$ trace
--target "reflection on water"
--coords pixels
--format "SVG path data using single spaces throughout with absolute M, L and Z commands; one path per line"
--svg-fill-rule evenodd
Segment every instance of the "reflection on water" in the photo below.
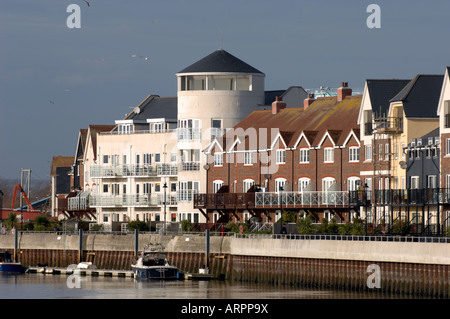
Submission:
M 221 281 L 193 281 L 189 280 L 173 281 L 143 281 L 130 278 L 80 276 L 80 289 L 68 287 L 66 275 L 49 275 L 32 273 L 17 275 L 0 275 L 0 299 L 101 299 L 376 299 L 395 298 L 399 296 L 386 296 L 375 291 L 361 292 L 351 292 L 327 290 L 316 290 L 299 287 L 279 286 Z

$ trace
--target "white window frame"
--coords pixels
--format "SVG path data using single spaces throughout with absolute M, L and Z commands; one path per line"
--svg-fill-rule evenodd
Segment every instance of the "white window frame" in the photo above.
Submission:
M 213 183 L 213 193 L 217 193 L 220 188 L 224 185 L 224 181 L 222 180 L 214 180 Z
M 420 183 L 420 177 L 418 176 L 411 176 L 410 181 L 410 189 L 419 189 Z
M 309 148 L 301 148 L 299 151 L 300 163 L 304 164 L 305 163 L 309 163 L 310 157 L 310 152 Z
M 243 182 L 243 193 L 246 193 L 255 183 L 254 179 L 244 179 Z
M 284 149 L 277 149 L 276 152 L 276 164 L 285 164 L 286 162 L 286 150 Z
M 305 178 L 305 177 L 303 178 L 299 178 L 298 181 L 298 191 L 299 193 L 303 193 L 304 189 L 311 183 L 311 179 L 309 178 Z
M 358 147 L 352 146 L 354 147 L 349 147 L 349 162 L 356 163 L 354 162 L 359 162 L 359 147 Z
M 349 177 L 347 180 L 347 190 L 350 191 L 357 191 L 359 186 L 361 185 L 361 179 L 358 177 Z
M 334 163 L 334 148 L 332 147 L 328 147 L 324 148 L 324 163 Z
M 253 152 L 246 151 L 245 153 L 244 151 L 244 165 L 250 166 L 253 165 Z
M 278 178 L 276 179 L 275 180 L 275 191 L 276 193 L 280 192 L 280 189 L 282 186 L 284 191 L 284 188 L 287 183 L 287 179 L 285 178 Z
M 214 166 L 217 167 L 222 167 L 223 165 L 223 153 L 216 152 L 215 154 L 214 152 Z
M 371 161 L 372 159 L 372 145 L 365 145 L 365 160 L 367 161 Z

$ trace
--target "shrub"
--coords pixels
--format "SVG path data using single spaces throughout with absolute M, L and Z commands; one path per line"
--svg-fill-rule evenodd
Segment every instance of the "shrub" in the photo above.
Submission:
M 147 231 L 149 230 L 149 226 L 145 222 L 138 220 L 133 221 L 129 222 L 127 226 L 128 230 L 133 231 L 137 229 L 137 230 L 142 231 Z
M 315 232 L 315 228 L 313 224 L 313 218 L 310 213 L 305 217 L 303 217 L 299 219 L 298 226 L 298 230 L 300 234 L 308 234 L 313 233 Z

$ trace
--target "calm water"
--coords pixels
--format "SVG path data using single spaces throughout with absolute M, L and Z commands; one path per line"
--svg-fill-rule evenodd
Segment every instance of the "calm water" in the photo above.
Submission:
M 239 283 L 223 281 L 193 281 L 189 280 L 171 281 L 143 281 L 130 278 L 80 276 L 80 288 L 69 288 L 67 281 L 67 275 L 48 275 L 35 273 L 16 275 L 0 274 L 0 299 L 354 299 L 388 299 L 393 297 L 374 292 L 350 292 L 326 290 L 316 290 L 294 287 L 277 287 L 270 285 Z

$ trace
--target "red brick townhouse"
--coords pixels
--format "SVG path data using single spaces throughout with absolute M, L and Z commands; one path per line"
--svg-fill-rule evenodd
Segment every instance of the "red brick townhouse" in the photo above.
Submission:
M 361 96 L 352 96 L 352 90 L 346 83 L 342 83 L 335 96 L 314 98 L 313 94 L 304 100 L 304 107 L 296 108 L 286 107 L 286 103 L 279 98 L 272 105 L 272 109 L 255 111 L 219 139 L 214 140 L 204 152 L 208 156 L 207 173 L 207 193 L 195 195 L 194 207 L 200 210 L 207 218 L 209 223 L 217 222 L 242 221 L 255 217 L 265 222 L 275 222 L 284 211 L 312 213 L 318 222 L 321 218 L 335 218 L 340 222 L 349 221 L 351 202 L 348 190 L 358 190 L 360 183 L 360 129 L 357 123 L 361 100 Z

